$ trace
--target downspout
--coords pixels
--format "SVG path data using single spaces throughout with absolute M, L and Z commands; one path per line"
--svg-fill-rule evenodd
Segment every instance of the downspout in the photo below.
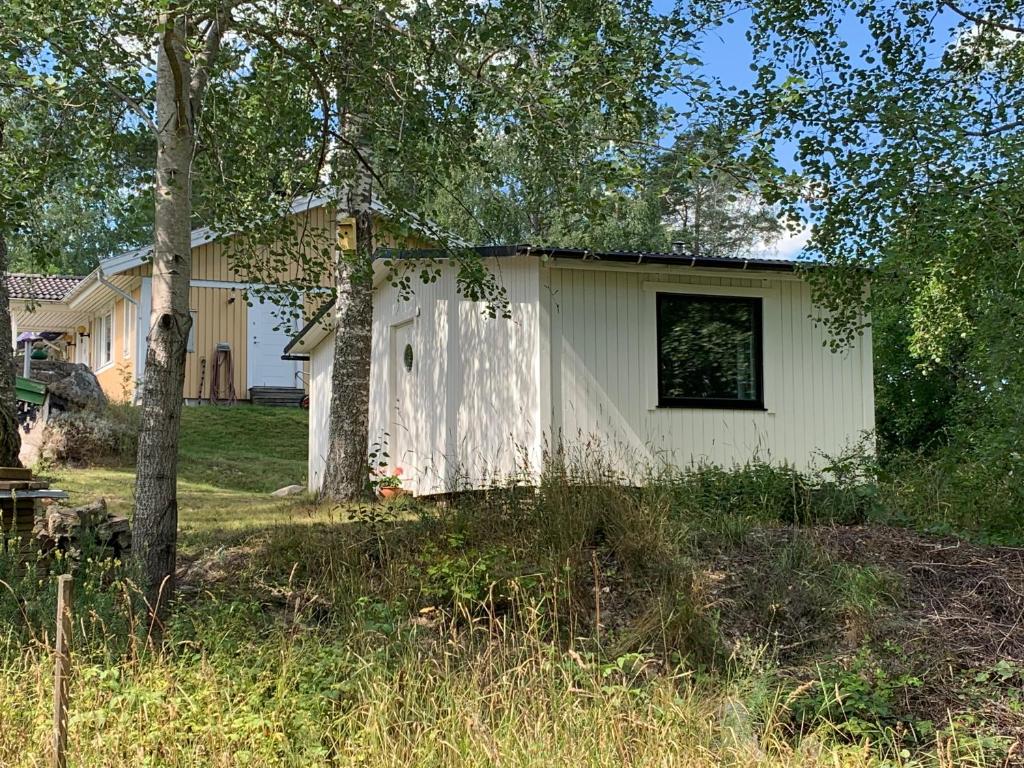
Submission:
M 110 289 L 125 300 L 138 308 L 138 304 L 131 295 L 124 291 L 104 277 L 101 268 L 98 268 L 98 282 Z

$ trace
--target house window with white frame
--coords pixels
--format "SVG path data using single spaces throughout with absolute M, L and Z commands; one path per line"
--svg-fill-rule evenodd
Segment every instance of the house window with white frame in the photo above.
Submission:
M 101 368 L 112 363 L 113 335 L 113 312 L 109 311 L 105 315 L 101 317 L 97 324 L 98 329 L 97 340 L 97 367 Z
M 130 330 L 132 326 L 134 304 L 128 301 L 124 301 L 123 305 L 122 346 L 122 357 L 127 359 L 130 355 Z

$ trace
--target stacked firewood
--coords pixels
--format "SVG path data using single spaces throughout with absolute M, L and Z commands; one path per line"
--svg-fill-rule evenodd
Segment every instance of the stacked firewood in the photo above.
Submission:
M 33 539 L 44 560 L 51 559 L 57 551 L 75 563 L 84 556 L 100 560 L 111 558 L 125 560 L 131 548 L 131 532 L 128 518 L 108 512 L 105 500 L 101 499 L 90 504 L 73 508 L 53 503 L 36 517 L 33 532 Z

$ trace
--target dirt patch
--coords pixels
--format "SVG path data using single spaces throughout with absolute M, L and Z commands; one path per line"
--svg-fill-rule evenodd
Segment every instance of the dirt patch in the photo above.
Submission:
M 843 628 L 828 624 L 822 611 L 836 603 L 835 585 L 828 582 L 833 564 L 844 564 L 891 575 L 897 583 L 891 610 L 884 611 L 885 626 L 873 627 L 901 643 L 908 652 L 926 651 L 930 657 L 963 667 L 984 666 L 1004 659 L 1024 661 L 1024 549 L 976 546 L 955 539 L 930 537 L 902 529 L 880 526 L 767 528 L 753 530 L 742 545 L 714 555 L 705 571 L 716 605 L 722 608 L 723 632 L 735 639 L 745 635 L 763 640 L 776 639 L 784 651 L 813 650 L 822 642 L 838 648 L 857 644 L 857 637 L 844 637 Z
M 934 538 L 895 528 L 874 526 L 864 527 L 814 529 L 810 533 L 818 543 L 834 556 L 850 563 L 885 567 L 900 576 L 906 596 L 900 602 L 901 621 L 908 633 L 904 637 L 908 649 L 928 649 L 933 657 L 941 650 L 950 661 L 962 666 L 983 666 L 1006 660 L 1024 661 L 1024 549 L 1003 547 L 979 547 L 951 538 Z
M 920 681 L 901 692 L 897 706 L 911 720 L 930 720 L 940 727 L 952 718 L 976 724 L 1018 744 L 1012 759 L 1024 758 L 1024 725 L 1019 688 L 1024 679 L 1024 549 L 975 546 L 953 538 L 934 537 L 883 525 L 850 527 L 766 528 L 752 530 L 741 545 L 717 553 L 707 562 L 704 577 L 719 615 L 722 638 L 734 649 L 746 644 L 767 647 L 780 664 L 780 673 L 798 685 L 814 686 L 825 668 L 850 670 L 866 649 L 892 679 L 903 676 Z
M 243 544 L 238 546 L 222 547 L 194 556 L 179 555 L 176 576 L 177 586 L 184 591 L 195 591 L 224 583 L 230 580 L 237 581 L 240 573 L 248 569 L 249 565 L 259 554 L 260 549 L 252 545 Z

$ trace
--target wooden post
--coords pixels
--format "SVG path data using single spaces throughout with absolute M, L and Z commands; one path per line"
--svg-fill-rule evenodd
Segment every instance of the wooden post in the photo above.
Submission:
M 56 638 L 55 650 L 54 698 L 53 749 L 53 767 L 58 768 L 66 768 L 67 723 L 68 707 L 68 679 L 70 671 L 70 654 L 69 643 L 72 626 L 71 607 L 73 581 L 71 575 L 63 574 L 58 579 Z

